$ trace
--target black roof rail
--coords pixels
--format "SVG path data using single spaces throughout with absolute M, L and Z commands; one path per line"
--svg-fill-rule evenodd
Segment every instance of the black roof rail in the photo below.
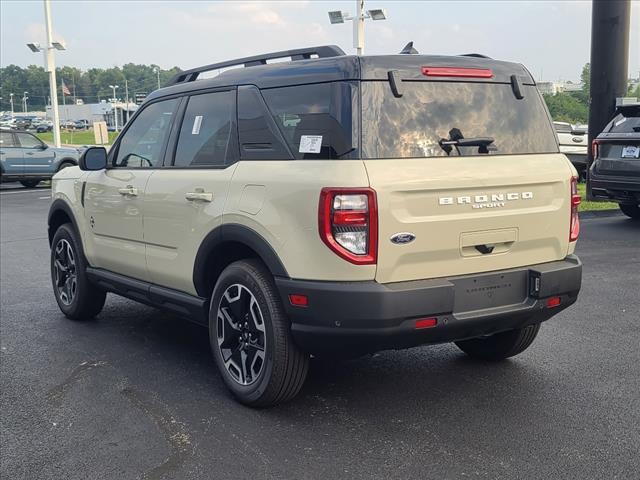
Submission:
M 470 53 L 466 54 L 462 54 L 459 56 L 465 56 L 469 57 L 482 58 L 491 59 L 491 57 L 482 54 L 476 53 Z
M 314 54 L 319 58 L 342 56 L 346 55 L 344 51 L 339 47 L 334 45 L 325 45 L 321 46 L 312 47 L 275 52 L 248 57 L 207 65 L 184 71 L 177 74 L 168 82 L 166 86 L 195 81 L 201 73 L 241 65 L 248 67 L 267 64 L 267 60 L 285 58 L 289 57 L 292 61 L 310 59 Z

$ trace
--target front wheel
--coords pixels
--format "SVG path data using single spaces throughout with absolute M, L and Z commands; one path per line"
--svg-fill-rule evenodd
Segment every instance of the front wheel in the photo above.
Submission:
M 33 188 L 37 186 L 40 182 L 40 180 L 22 180 L 24 181 L 20 181 L 20 182 L 24 187 L 29 188 Z
M 211 301 L 209 317 L 209 329 L 210 343 L 216 363 L 228 388 L 241 403 L 255 407 L 269 407 L 292 399 L 300 390 L 305 380 L 309 364 L 309 356 L 303 352 L 293 343 L 289 323 L 282 306 L 272 277 L 262 263 L 256 260 L 242 260 L 229 265 L 221 274 L 214 289 Z
M 640 205 L 628 204 L 620 204 L 619 206 L 621 211 L 626 215 L 631 218 L 634 219 L 640 219 Z
M 80 239 L 70 224 L 64 224 L 58 228 L 52 241 L 51 248 L 51 277 L 55 297 L 61 311 L 69 318 L 75 320 L 86 320 L 95 317 L 103 308 L 106 298 L 106 293 L 90 282 L 86 274 L 86 262 L 81 248 Z
M 477 338 L 455 342 L 456 345 L 464 352 L 473 358 L 496 361 L 505 359 L 516 355 L 527 349 L 533 342 L 536 337 L 540 327 L 539 323 L 520 328 L 499 333 L 486 337 Z

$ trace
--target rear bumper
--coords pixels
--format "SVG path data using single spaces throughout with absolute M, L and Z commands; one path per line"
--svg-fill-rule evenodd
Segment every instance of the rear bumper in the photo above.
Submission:
M 291 321 L 294 340 L 303 349 L 311 353 L 349 351 L 355 353 L 373 352 L 378 350 L 406 348 L 427 343 L 449 342 L 491 334 L 545 321 L 575 302 L 580 289 L 582 264 L 576 256 L 570 255 L 564 260 L 520 268 L 467 276 L 384 284 L 373 282 L 328 282 L 306 281 L 275 278 L 286 311 Z M 292 306 L 288 298 L 290 294 L 307 295 L 309 301 L 307 307 Z M 432 328 L 416 329 L 416 319 L 435 318 L 437 323 Z M 547 308 L 546 299 L 557 296 L 561 298 L 560 306 Z
M 636 177 L 630 176 L 621 177 L 619 176 L 605 175 L 597 173 L 595 169 L 591 167 L 590 174 L 590 186 L 592 194 L 595 198 L 606 199 L 616 201 L 620 203 L 640 203 L 640 176 Z

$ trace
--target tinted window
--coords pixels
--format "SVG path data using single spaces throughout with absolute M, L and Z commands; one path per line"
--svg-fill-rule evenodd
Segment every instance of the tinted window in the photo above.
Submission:
M 35 148 L 40 147 L 44 144 L 37 138 L 32 135 L 25 133 L 16 133 L 20 146 L 24 148 Z
M 241 158 L 248 160 L 276 160 L 291 159 L 291 156 L 285 144 L 281 134 L 270 113 L 259 90 L 253 86 L 239 86 L 238 91 L 238 126 Z
M 387 82 L 362 82 L 362 158 L 397 158 L 446 156 L 447 154 L 439 144 L 440 139 L 448 139 L 452 129 L 458 129 L 464 138 L 492 137 L 494 141 L 488 148 L 490 154 L 516 154 L 557 152 L 558 148 L 555 135 L 540 96 L 535 87 L 522 86 L 524 98 L 520 100 L 516 99 L 510 85 L 485 83 L 403 82 L 404 95 L 400 98 L 394 97 Z M 480 147 L 468 147 L 452 148 L 451 155 L 478 155 Z
M 145 168 L 157 166 L 162 162 L 162 155 L 179 100 L 172 99 L 151 104 L 144 108 L 123 135 L 118 148 L 117 156 L 114 162 L 114 167 L 133 168 Z
M 223 165 L 233 163 L 237 157 L 235 118 L 235 91 L 224 91 L 198 95 L 190 97 L 181 128 L 174 162 L 174 166 L 192 166 Z
M 640 107 L 634 109 L 630 108 L 625 109 L 624 111 L 616 116 L 611 123 L 607 133 L 640 133 Z
M 277 88 L 261 90 L 266 102 L 278 126 L 282 132 L 295 158 L 302 159 L 322 159 L 355 158 L 357 154 L 357 119 L 352 118 L 352 112 L 357 110 L 357 88 L 349 82 L 334 82 L 330 83 Z
M 7 147 L 13 147 L 15 146 L 13 138 L 13 135 L 9 132 L 0 132 L 0 148 Z

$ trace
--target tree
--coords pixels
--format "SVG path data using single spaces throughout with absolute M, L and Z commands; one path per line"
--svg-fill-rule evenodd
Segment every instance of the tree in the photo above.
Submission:
M 581 78 L 582 88 L 583 92 L 588 96 L 590 91 L 590 63 L 586 63 L 583 67 L 580 77 Z

